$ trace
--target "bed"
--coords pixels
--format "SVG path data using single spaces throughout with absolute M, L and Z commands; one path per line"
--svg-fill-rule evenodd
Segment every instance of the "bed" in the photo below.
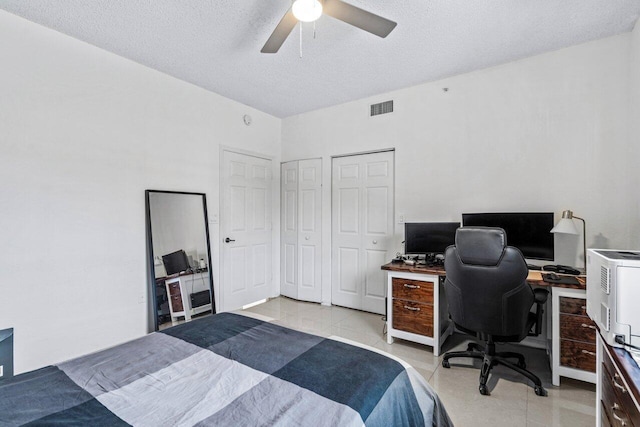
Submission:
M 449 426 L 451 422 L 437 395 L 415 370 L 403 362 L 384 353 L 353 345 L 344 341 L 307 334 L 255 318 L 233 313 L 221 313 L 170 328 L 112 348 L 17 376 L 0 382 L 0 425 L 116 426 L 121 425 L 151 426 L 200 425 L 247 426 L 270 425 L 354 426 L 359 425 L 399 426 Z

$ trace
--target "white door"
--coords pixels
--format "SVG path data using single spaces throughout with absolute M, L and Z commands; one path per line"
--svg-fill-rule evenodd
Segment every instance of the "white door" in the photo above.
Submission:
M 221 299 L 222 311 L 234 310 L 251 303 L 270 297 L 272 277 L 271 270 L 272 261 L 271 254 L 272 237 L 271 214 L 271 160 L 224 150 L 222 164 L 222 211 L 221 220 L 222 256 Z
M 321 159 L 310 159 L 284 163 L 282 167 L 281 202 L 281 214 L 282 220 L 281 231 L 281 293 L 286 296 L 306 301 L 321 302 L 321 180 L 322 174 Z
M 385 276 L 380 267 L 390 259 L 393 246 L 394 164 L 394 151 L 334 158 L 332 166 L 332 303 L 338 305 L 384 314 Z

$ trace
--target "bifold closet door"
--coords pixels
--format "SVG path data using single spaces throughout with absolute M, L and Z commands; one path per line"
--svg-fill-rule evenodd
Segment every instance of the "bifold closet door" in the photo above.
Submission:
M 298 220 L 297 216 L 298 208 L 298 161 L 294 161 L 281 164 L 281 274 L 281 281 L 280 294 L 291 298 L 298 299 L 298 282 L 297 278 L 298 270 L 297 260 L 298 238 Z
M 321 165 L 321 159 L 310 159 L 283 163 L 281 173 L 281 286 L 281 294 L 296 299 L 315 302 L 321 301 Z
M 384 303 L 386 282 L 384 272 L 379 268 L 391 259 L 393 231 L 394 179 L 394 151 L 383 152 L 334 158 L 332 164 L 332 304 L 383 314 L 385 310 Z

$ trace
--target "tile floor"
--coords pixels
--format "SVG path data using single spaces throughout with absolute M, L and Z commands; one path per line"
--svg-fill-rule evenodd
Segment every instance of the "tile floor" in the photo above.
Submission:
M 494 368 L 495 375 L 491 376 L 488 384 L 491 396 L 481 396 L 478 391 L 479 369 L 473 368 L 471 359 L 452 359 L 452 369 L 441 368 L 441 357 L 434 357 L 430 347 L 397 339 L 389 346 L 383 333 L 384 323 L 382 316 L 334 306 L 330 307 L 312 303 L 299 302 L 285 297 L 278 297 L 244 311 L 253 313 L 273 319 L 273 323 L 306 332 L 327 337 L 333 335 L 339 336 L 381 349 L 405 360 L 420 372 L 429 382 L 441 398 L 455 426 L 591 426 L 595 425 L 595 385 L 564 378 L 560 387 L 551 386 L 551 374 L 546 354 L 543 350 L 517 347 L 526 356 L 528 368 L 539 376 L 548 392 L 548 397 L 537 397 L 532 388 L 519 376 L 502 367 Z M 454 349 L 465 349 L 467 340 L 464 335 L 454 334 L 445 344 L 442 352 Z

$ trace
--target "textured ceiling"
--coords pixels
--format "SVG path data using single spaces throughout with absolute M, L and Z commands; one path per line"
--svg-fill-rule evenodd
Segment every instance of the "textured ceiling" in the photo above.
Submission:
M 640 15 L 640 0 L 347 0 L 352 4 L 397 22 L 397 27 L 385 40 L 327 16 L 321 17 L 316 24 L 317 38 L 313 39 L 313 24 L 304 24 L 302 36 L 303 58 L 299 56 L 300 35 L 298 25 L 277 54 L 261 54 L 260 50 L 290 5 L 289 0 L 0 0 L 0 8 L 155 69 L 276 116 L 284 117 L 515 60 L 631 30 Z

